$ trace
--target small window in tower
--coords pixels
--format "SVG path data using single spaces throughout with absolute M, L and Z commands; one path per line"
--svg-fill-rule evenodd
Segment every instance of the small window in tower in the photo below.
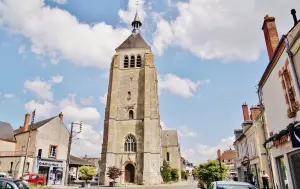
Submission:
M 128 93 L 127 100 L 130 100 L 131 98 L 131 92 L 129 90 Z
M 124 57 L 124 68 L 128 68 L 129 64 L 129 59 L 127 55 Z
M 170 161 L 170 155 L 168 151 L 166 154 L 166 161 Z
M 129 119 L 134 119 L 134 115 L 133 110 L 130 110 L 129 113 Z
M 130 67 L 135 67 L 135 56 L 133 54 L 130 59 Z
M 136 65 L 137 67 L 141 67 L 141 64 L 142 60 L 140 55 L 138 55 L 137 58 Z

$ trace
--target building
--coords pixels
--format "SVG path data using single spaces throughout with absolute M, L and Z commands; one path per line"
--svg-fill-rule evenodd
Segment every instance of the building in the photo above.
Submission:
M 11 127 L 6 126 L 6 128 L 0 127 L 0 134 L 5 130 L 7 134 L 6 143 L 7 144 L 1 145 L 0 158 L 1 163 L 0 172 L 4 172 L 8 173 L 15 178 L 22 176 L 23 166 L 25 173 L 40 173 L 45 175 L 45 184 L 52 185 L 63 185 L 65 175 L 68 144 L 69 133 L 63 122 L 63 114 L 61 113 L 57 116 L 37 122 L 33 124 L 29 124 L 30 119 L 30 115 L 28 112 L 25 116 L 24 125 L 18 129 L 13 131 Z M 26 145 L 28 140 L 29 128 L 31 128 L 31 137 L 29 143 L 26 163 L 24 168 L 24 165 L 26 151 Z M 5 145 L 5 149 L 1 147 Z
M 265 134 L 264 114 L 260 111 L 260 105 L 250 107 L 250 111 L 251 113 L 249 117 L 249 109 L 247 104 L 242 104 L 243 115 L 244 119 L 242 125 L 242 129 L 236 129 L 234 133 L 235 135 L 235 140 L 234 145 L 236 152 L 236 158 L 235 165 L 237 172 L 238 180 L 253 183 L 258 187 L 262 187 L 262 180 L 261 178 L 264 170 L 269 175 L 271 175 L 271 172 L 269 168 L 267 152 L 263 145 L 266 139 Z M 272 187 L 272 183 L 270 181 L 270 187 Z
M 157 74 L 154 63 L 154 58 L 151 49 L 140 33 L 141 24 L 137 12 L 132 23 L 133 29 L 132 34 L 117 48 L 111 64 L 106 108 L 105 112 L 103 141 L 100 168 L 100 184 L 107 184 L 111 181 L 106 174 L 109 166 L 117 166 L 125 172 L 121 177 L 121 182 L 141 184 L 158 184 L 162 182 L 160 171 L 164 155 L 162 153 L 163 149 L 161 145 L 162 137 L 162 129 L 160 123 L 157 82 Z M 172 156 L 176 156 L 180 160 L 180 148 L 175 146 L 168 148 L 174 152 L 169 152 L 170 160 L 174 163 L 178 161 Z M 177 140 L 173 144 L 179 145 Z M 174 153 L 176 148 L 179 152 Z
M 268 127 L 267 138 L 265 145 L 269 152 L 270 156 L 270 161 L 272 166 L 275 188 L 283 188 L 296 189 L 300 188 L 300 176 L 299 172 L 300 168 L 300 140 L 300 129 L 298 123 L 300 121 L 299 106 L 300 95 L 299 84 L 299 69 L 300 65 L 299 52 L 299 37 L 300 23 L 297 19 L 295 14 L 296 10 L 292 10 L 294 21 L 294 26 L 284 35 L 279 39 L 275 22 L 275 18 L 268 15 L 264 17 L 262 29 L 264 33 L 266 45 L 269 56 L 269 63 L 260 80 L 258 89 L 260 101 L 266 115 L 266 122 Z
M 237 176 L 237 171 L 235 166 L 236 152 L 235 150 L 229 149 L 230 150 L 225 150 L 222 154 L 221 156 L 222 162 L 226 164 L 228 167 L 228 176 L 229 178 L 233 178 Z
M 70 155 L 70 156 L 69 173 L 71 177 L 70 179 L 73 180 L 79 180 L 80 178 L 80 171 L 79 171 L 81 166 L 93 166 L 93 167 L 95 166 L 93 162 L 90 162 L 85 159 L 73 156 L 74 155 Z
M 181 157 L 181 170 L 191 173 L 194 168 L 194 167 L 193 163 L 190 162 L 183 157 Z

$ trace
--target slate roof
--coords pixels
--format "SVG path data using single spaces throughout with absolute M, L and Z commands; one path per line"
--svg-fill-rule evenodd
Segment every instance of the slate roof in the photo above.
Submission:
M 14 137 L 14 132 L 12 126 L 8 123 L 0 121 L 0 139 L 2 139 L 15 142 L 16 141 Z
M 70 164 L 77 165 L 84 165 L 95 166 L 94 163 L 90 162 L 87 161 L 81 158 L 76 157 L 72 155 L 70 155 Z
M 136 33 L 138 34 L 132 34 L 117 48 L 114 50 L 127 49 L 138 48 L 151 49 L 151 48 L 144 39 L 140 33 Z
M 164 146 L 175 146 L 179 145 L 178 143 L 178 139 L 177 130 L 162 130 L 162 138 L 161 145 Z
M 42 126 L 49 122 L 55 118 L 59 116 L 55 116 L 50 118 L 34 123 L 31 128 L 33 130 L 37 129 Z M 21 127 L 18 129 L 14 130 L 14 132 L 16 135 L 22 133 L 22 127 Z M 31 125 L 30 123 L 29 128 Z

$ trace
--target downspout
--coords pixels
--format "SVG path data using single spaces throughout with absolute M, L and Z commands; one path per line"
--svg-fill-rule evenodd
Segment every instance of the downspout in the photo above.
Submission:
M 299 79 L 297 74 L 296 71 L 294 62 L 292 52 L 288 49 L 290 49 L 290 45 L 288 40 L 286 36 L 287 35 L 283 35 L 285 43 L 287 49 L 286 51 L 288 55 L 289 61 L 290 62 L 292 66 L 291 66 L 295 77 L 298 91 L 300 94 L 300 84 L 298 79 Z

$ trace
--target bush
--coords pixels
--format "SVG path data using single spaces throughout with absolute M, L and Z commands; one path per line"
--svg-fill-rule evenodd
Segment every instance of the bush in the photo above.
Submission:
M 172 179 L 177 181 L 179 177 L 179 169 L 175 168 L 171 168 L 170 173 L 171 173 L 171 177 Z
M 96 170 L 95 167 L 85 166 L 81 166 L 79 172 L 80 170 L 80 177 L 87 182 L 87 181 L 92 179 L 96 174 Z
M 187 175 L 186 171 L 182 170 L 181 171 L 181 179 L 185 179 L 185 178 Z
M 163 166 L 161 168 L 161 175 L 164 182 L 168 182 L 170 181 L 172 177 L 171 176 L 171 168 L 169 164 L 169 163 L 164 160 L 163 162 Z

